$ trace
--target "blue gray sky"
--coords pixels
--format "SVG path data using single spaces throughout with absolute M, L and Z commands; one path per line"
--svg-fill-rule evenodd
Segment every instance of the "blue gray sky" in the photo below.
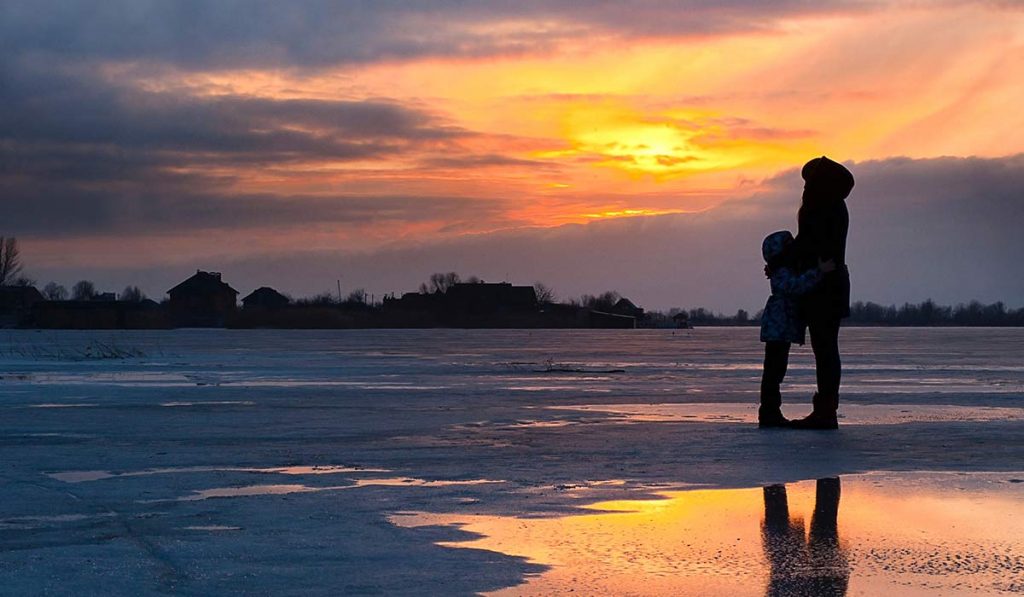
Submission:
M 759 308 L 766 292 L 757 249 L 765 233 L 795 226 L 801 163 L 822 153 L 847 163 L 859 181 L 851 199 L 850 259 L 856 299 L 886 302 L 997 300 L 1022 305 L 1023 145 L 1011 132 L 1023 127 L 1024 12 L 1016 2 L 695 2 L 560 2 L 181 2 L 112 1 L 12 2 L 0 4 L 0 192 L 5 210 L 1 233 L 19 237 L 28 273 L 41 283 L 92 279 L 109 291 L 137 283 L 154 298 L 196 269 L 219 270 L 242 293 L 265 284 L 299 296 L 343 286 L 380 293 L 413 289 L 432 272 L 454 270 L 492 280 L 549 284 L 564 298 L 612 288 L 648 307 L 707 306 L 725 311 Z

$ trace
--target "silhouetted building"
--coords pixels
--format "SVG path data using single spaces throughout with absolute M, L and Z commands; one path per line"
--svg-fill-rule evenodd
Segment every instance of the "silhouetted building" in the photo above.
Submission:
M 536 293 L 532 286 L 515 286 L 506 282 L 500 283 L 458 283 L 451 286 L 444 294 L 444 304 L 447 311 L 467 315 L 486 315 L 501 313 L 535 311 L 539 308 Z
M 104 292 L 96 294 L 89 300 L 98 301 L 106 301 L 104 302 L 116 301 L 117 299 L 116 293 L 112 292 Z
M 172 319 L 176 325 L 190 327 L 208 327 L 223 326 L 227 317 L 235 311 L 238 292 L 222 280 L 220 272 L 205 272 L 197 269 L 197 273 L 166 292 L 170 295 L 169 308 Z
M 688 314 L 684 311 L 682 311 L 672 316 L 672 319 L 675 324 L 677 328 L 683 329 L 687 329 L 691 327 Z
M 610 313 L 594 310 L 588 310 L 586 318 L 587 324 L 585 327 L 611 329 L 632 329 L 636 328 L 636 317 L 629 315 L 625 315 L 614 313 Z
M 380 321 L 381 327 L 456 327 L 479 328 L 621 328 L 630 329 L 636 327 L 636 316 L 596 311 L 587 307 L 551 303 L 540 305 L 533 286 L 515 286 L 507 282 L 497 283 L 456 283 L 443 292 L 423 293 L 405 293 L 399 298 L 385 296 L 382 306 Z M 644 312 L 634 306 L 630 312 Z
M 638 319 L 644 317 L 644 309 L 637 306 L 627 298 L 620 298 L 611 309 L 610 312 L 616 314 L 630 316 Z
M 287 306 L 290 302 L 289 298 L 269 287 L 260 287 L 242 299 L 243 307 L 248 308 L 277 309 Z
M 153 301 L 148 299 L 141 301 L 95 300 L 41 301 L 32 305 L 31 322 L 34 327 L 53 329 L 158 329 L 170 327 L 166 311 Z
M 437 308 L 443 296 L 441 293 L 429 293 L 408 292 L 398 298 L 390 297 L 384 297 L 383 306 L 388 309 L 409 311 L 430 310 Z
M 16 327 L 25 323 L 34 304 L 45 300 L 42 294 L 33 286 L 0 286 L 0 327 Z

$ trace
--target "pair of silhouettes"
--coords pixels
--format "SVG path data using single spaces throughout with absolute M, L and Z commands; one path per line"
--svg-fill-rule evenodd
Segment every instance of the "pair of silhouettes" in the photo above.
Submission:
M 836 429 L 841 370 L 838 342 L 840 321 L 850 315 L 850 279 L 845 257 L 849 218 L 845 201 L 854 186 L 853 175 L 842 165 L 823 156 L 807 162 L 801 173 L 805 183 L 798 219 L 798 233 L 795 238 L 789 231 L 776 232 L 765 238 L 761 248 L 772 293 L 765 307 L 761 329 L 761 341 L 765 343 L 765 355 L 760 398 L 759 427 L 790 427 L 806 429 Z M 809 329 L 816 369 L 817 391 L 813 398 L 813 412 L 804 419 L 789 421 L 782 415 L 780 386 L 786 373 L 791 343 L 804 344 L 805 329 Z

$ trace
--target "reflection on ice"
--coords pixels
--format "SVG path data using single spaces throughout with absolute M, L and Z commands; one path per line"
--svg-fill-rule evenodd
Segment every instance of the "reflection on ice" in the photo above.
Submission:
M 659 404 L 610 404 L 588 405 L 560 405 L 546 407 L 553 410 L 566 410 L 596 414 L 605 413 L 611 421 L 624 423 L 653 422 L 745 423 L 756 424 L 757 419 L 756 404 L 723 403 L 663 403 Z M 879 404 L 872 405 L 854 404 L 841 404 L 840 417 L 844 424 L 879 425 L 931 422 L 964 422 L 1019 421 L 1024 420 L 1024 409 L 1004 407 L 972 407 L 949 405 L 901 405 Z M 810 410 L 810 404 L 783 404 L 786 413 Z
M 953 595 L 1004 594 L 1024 589 L 1024 523 L 1020 515 L 1023 497 L 1003 477 L 993 480 L 991 475 L 959 476 L 896 474 L 852 476 L 751 489 L 663 492 L 660 499 L 605 502 L 588 506 L 592 513 L 551 518 L 531 517 L 515 518 L 486 515 L 409 513 L 393 515 L 389 520 L 398 526 L 453 525 L 480 537 L 469 541 L 440 543 L 448 547 L 492 550 L 550 566 L 550 571 L 500 593 L 517 595 L 590 594 L 673 595 L 677 594 L 788 595 Z
M 805 532 L 804 519 L 790 516 L 786 486 L 782 485 L 767 486 L 763 489 L 764 515 L 761 525 L 762 545 L 768 564 L 768 585 L 765 592 L 767 596 L 806 595 L 842 597 L 846 594 L 850 577 L 850 569 L 846 546 L 840 542 L 837 520 L 839 509 L 841 487 L 839 478 L 827 478 L 816 481 L 816 494 L 809 535 Z

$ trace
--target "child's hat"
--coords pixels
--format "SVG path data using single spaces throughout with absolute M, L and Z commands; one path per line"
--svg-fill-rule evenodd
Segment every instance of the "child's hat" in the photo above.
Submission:
M 770 262 L 781 254 L 785 247 L 794 240 L 792 234 L 787 230 L 775 232 L 767 236 L 762 243 L 762 254 L 765 261 Z

